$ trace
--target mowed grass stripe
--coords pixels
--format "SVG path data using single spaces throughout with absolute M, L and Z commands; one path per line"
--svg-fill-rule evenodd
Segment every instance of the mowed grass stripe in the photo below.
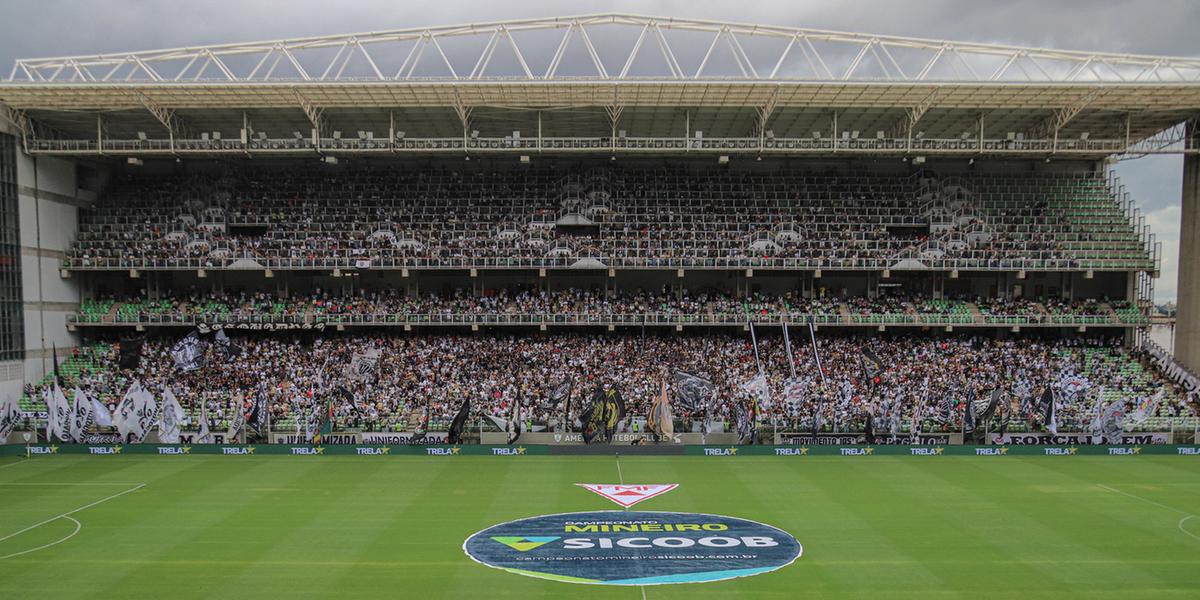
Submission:
M 0 563 L 5 598 L 203 598 L 229 596 L 265 598 L 520 597 L 641 598 L 639 589 L 563 584 L 510 574 L 475 564 L 460 552 L 464 537 L 492 524 L 538 514 L 619 508 L 572 483 L 616 483 L 614 457 L 149 457 L 112 457 L 49 457 L 0 472 L 0 481 L 146 481 L 147 488 L 74 515 L 85 525 L 79 535 L 52 548 Z M 679 483 L 681 488 L 637 506 L 644 509 L 727 514 L 761 521 L 794 533 L 806 549 L 799 562 L 771 574 L 719 583 L 646 588 L 648 598 L 812 597 L 987 598 L 1193 598 L 1199 596 L 1200 544 L 1175 528 L 1182 515 L 1097 487 L 1105 484 L 1181 510 L 1196 506 L 1200 466 L 1185 457 L 1006 457 L 996 460 L 971 457 L 800 457 L 621 457 L 626 483 Z M 31 506 L 29 497 L 12 495 L 0 485 L 0 521 L 11 507 Z M 111 493 L 105 492 L 22 524 L 27 525 Z

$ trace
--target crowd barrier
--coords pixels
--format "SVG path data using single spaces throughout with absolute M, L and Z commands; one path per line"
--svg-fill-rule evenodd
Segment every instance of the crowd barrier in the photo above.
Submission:
M 446 457 L 473 456 L 517 457 L 547 455 L 608 454 L 653 454 L 707 457 L 768 456 L 792 458 L 815 456 L 859 457 L 888 456 L 939 457 L 944 456 L 1120 456 L 1163 455 L 1200 457 L 1200 445 L 957 445 L 711 445 L 646 445 L 640 446 L 606 445 L 572 446 L 532 445 L 406 445 L 402 446 L 346 445 L 315 446 L 311 445 L 255 444 L 220 445 L 216 444 L 178 445 L 151 444 L 121 445 L 38 444 L 30 445 L 0 445 L 0 456 L 52 457 L 66 455 L 86 455 L 116 459 L 125 456 L 181 457 L 195 455 L 211 455 L 235 457 L 262 456 L 362 456 L 367 457 L 412 456 Z

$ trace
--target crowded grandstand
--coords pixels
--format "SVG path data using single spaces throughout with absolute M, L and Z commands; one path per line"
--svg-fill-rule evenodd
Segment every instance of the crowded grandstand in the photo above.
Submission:
M 950 24 L 972 43 L 788 26 L 611 13 L 385 29 L 387 20 L 521 14 L 530 6 L 348 2 L 149 2 L 0 7 L 0 61 L 14 38 L 48 56 L 81 48 L 98 54 L 16 59 L 0 85 L 0 599 L 461 598 L 881 598 L 1200 598 L 1200 513 L 1200 238 L 1200 58 L 1135 54 L 1128 49 L 1193 50 L 1200 6 L 1094 0 L 1086 5 L 1004 3 L 688 3 L 691 10 L 796 20 L 838 12 L 842 27 L 864 17 L 929 34 Z M 1035 48 L 1039 39 L 1100 41 L 1122 53 Z M 208 43 L 245 32 L 294 36 L 265 41 Z M 178 38 L 170 49 L 123 51 L 151 40 Z M 360 34 L 306 35 L 352 22 Z M 1166 176 L 1182 163 L 1182 199 Z
M 785 67 L 800 30 L 604 15 L 500 24 L 466 32 L 449 28 L 328 38 L 317 44 L 363 53 L 371 69 L 336 57 L 317 78 L 300 57 L 315 42 L 283 41 L 275 49 L 233 44 L 200 51 L 18 61 L 0 98 L 34 173 L 70 171 L 77 207 L 67 234 L 56 233 L 52 275 L 76 300 L 42 349 L 52 363 L 25 384 L 6 427 L 65 442 L 266 440 L 320 441 L 335 433 L 394 432 L 430 442 L 515 441 L 524 433 L 587 433 L 583 441 L 674 444 L 699 439 L 771 444 L 801 432 L 918 441 L 922 434 L 955 434 L 954 441 L 984 440 L 983 433 L 1070 431 L 1118 443 L 1123 432 L 1196 430 L 1196 378 L 1146 335 L 1162 252 L 1107 157 L 1193 150 L 1187 133 L 1195 87 L 1165 80 L 1148 57 L 1088 54 L 1121 78 L 1149 76 L 1144 95 L 1119 93 L 1070 53 L 1016 48 L 988 79 L 949 70 L 936 53 L 911 80 L 888 48 L 935 49 L 917 40 L 805 33 L 805 58 L 824 44 L 861 43 L 860 56 L 838 77 L 823 61 Z M 393 78 L 370 61 L 370 48 L 487 32 L 507 38 L 521 57 L 516 32 L 546 30 L 565 35 L 546 71 L 487 72 L 496 47 L 491 42 L 468 76 L 443 52 L 450 75 L 422 74 L 416 49 Z M 667 38 L 695 30 L 789 41 L 768 77 L 739 44 L 729 46 L 742 72 L 714 79 L 715 39 L 693 76 L 680 68 Z M 512 81 L 550 82 L 575 36 L 591 47 L 586 28 L 643 28 L 619 76 L 592 56 L 598 74 L 566 77 L 571 86 L 521 88 Z M 638 47 L 651 30 L 668 60 L 668 75 L 637 73 Z M 1022 85 L 1035 61 L 1065 61 L 1071 72 L 1045 71 L 1045 91 L 1031 102 Z M 233 90 L 192 105 L 173 94 L 189 85 Z M 996 55 L 995 46 L 957 45 L 958 61 Z M 872 73 L 862 57 L 882 50 L 896 68 Z M 805 79 L 837 81 L 840 96 L 822 97 Z M 993 83 L 1008 91 L 980 105 L 970 100 Z M 387 98 L 363 99 L 372 82 L 391 82 Z M 93 84 L 121 80 L 127 95 L 105 95 Z M 611 100 L 588 94 L 599 81 L 614 86 Z M 1196 68 L 1188 59 L 1172 59 L 1176 75 Z M 135 427 L 126 422 L 133 413 L 150 415 Z M 155 434 L 154 418 L 175 420 Z

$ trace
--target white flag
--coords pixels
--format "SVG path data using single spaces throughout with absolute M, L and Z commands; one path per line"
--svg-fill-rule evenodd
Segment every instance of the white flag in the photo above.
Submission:
M 50 387 L 47 386 L 42 388 L 42 398 L 46 408 L 46 420 L 45 433 L 47 442 L 52 442 L 54 438 L 59 436 L 57 421 L 54 417 L 55 412 L 55 401 Z
M 70 404 L 57 381 L 55 381 L 51 389 L 50 395 L 53 408 L 49 410 L 49 418 L 55 422 L 55 430 L 59 439 L 66 443 L 73 443 L 75 440 L 72 433 L 72 412 Z
M 138 423 L 137 427 L 141 434 L 133 443 L 141 443 L 147 434 L 152 430 L 156 423 L 157 419 L 158 408 L 157 403 L 152 393 L 143 386 L 135 396 L 136 408 L 135 416 L 136 416 Z
M 73 392 L 73 402 L 71 416 L 71 434 L 74 440 L 78 443 L 82 443 L 85 437 L 87 428 L 91 423 L 93 419 L 93 413 L 92 403 L 85 393 L 84 393 L 77 385 Z
M 139 382 L 134 381 L 116 408 L 114 419 L 122 443 L 136 443 L 144 438 L 146 431 L 140 428 L 141 422 L 138 415 L 142 400 L 141 395 L 142 387 Z
M 112 415 L 105 405 L 97 398 L 91 398 L 92 406 L 93 420 L 96 425 L 102 427 L 113 427 L 113 422 Z
M 199 431 L 197 439 L 197 443 L 205 444 L 209 444 L 213 443 L 213 437 L 210 431 L 206 399 L 201 398 L 199 401 L 201 405 L 201 413 Z
M 761 409 L 769 409 L 771 406 L 771 402 L 768 382 L 765 374 L 760 373 L 742 385 L 742 389 L 754 398 Z
M 162 408 L 158 424 L 159 434 L 159 442 L 167 444 L 175 444 L 179 442 L 180 434 L 180 425 L 184 416 L 184 412 L 176 397 L 169 387 L 164 388 Z
M 377 372 L 380 354 L 379 350 L 375 348 L 370 348 L 366 352 L 353 355 L 352 359 L 346 370 L 346 378 L 357 381 L 368 381 L 374 379 Z
M 0 403 L 0 444 L 6 443 L 8 437 L 20 419 L 21 413 L 19 405 L 16 399 L 11 396 L 6 396 Z
M 230 425 L 226 439 L 232 443 L 236 443 L 236 436 L 242 429 L 245 423 L 245 416 L 243 410 L 243 403 L 244 397 L 242 393 L 238 392 L 232 396 L 233 412 L 230 421 Z

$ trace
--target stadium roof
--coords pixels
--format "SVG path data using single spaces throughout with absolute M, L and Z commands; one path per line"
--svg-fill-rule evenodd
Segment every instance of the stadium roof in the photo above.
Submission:
M 0 109 L 23 132 L 30 151 L 73 154 L 426 151 L 472 152 L 589 151 L 813 153 L 1054 154 L 1097 156 L 1128 152 L 1196 152 L 1175 126 L 1200 114 L 1200 58 L 1070 51 L 624 14 L 603 14 L 435 27 L 101 55 L 18 60 L 0 87 Z

